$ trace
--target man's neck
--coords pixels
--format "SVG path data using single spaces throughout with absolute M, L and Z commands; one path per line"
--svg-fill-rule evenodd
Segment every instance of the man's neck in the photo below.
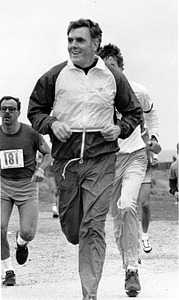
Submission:
M 90 66 L 86 67 L 81 67 L 77 65 L 75 65 L 77 68 L 82 69 L 85 73 L 86 75 L 90 69 L 96 66 L 97 62 L 97 58 L 96 57 L 94 61 Z
M 2 124 L 2 131 L 7 134 L 15 134 L 17 131 L 18 133 L 18 131 L 20 127 L 20 123 L 18 121 L 16 124 L 10 125 Z

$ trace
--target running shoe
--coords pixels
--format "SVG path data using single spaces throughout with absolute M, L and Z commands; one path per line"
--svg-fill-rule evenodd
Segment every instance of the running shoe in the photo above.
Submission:
M 15 274 L 13 270 L 8 270 L 10 271 L 6 271 L 6 273 L 5 280 L 1 283 L 5 286 L 14 286 L 16 283 L 16 279 Z
M 18 264 L 22 265 L 26 262 L 28 255 L 28 249 L 27 244 L 23 245 L 22 246 L 18 245 L 17 240 L 19 231 L 18 233 L 17 231 L 16 236 L 16 245 L 17 243 L 16 252 L 16 259 L 18 263 Z
M 136 297 L 141 290 L 140 282 L 139 281 L 138 270 L 134 271 L 132 270 L 128 270 L 126 271 L 125 282 L 125 290 L 126 294 L 130 297 Z
M 143 251 L 147 253 L 150 253 L 152 250 L 152 248 L 148 239 L 144 239 L 146 240 L 142 240 L 143 246 Z
M 57 212 L 53 212 L 53 218 L 58 218 L 59 216 Z

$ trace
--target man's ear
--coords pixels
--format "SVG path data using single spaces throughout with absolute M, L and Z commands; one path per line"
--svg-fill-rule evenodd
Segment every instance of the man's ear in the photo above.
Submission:
M 94 38 L 93 41 L 92 45 L 93 43 L 93 49 L 95 53 L 98 51 L 99 45 L 99 39 L 98 38 Z

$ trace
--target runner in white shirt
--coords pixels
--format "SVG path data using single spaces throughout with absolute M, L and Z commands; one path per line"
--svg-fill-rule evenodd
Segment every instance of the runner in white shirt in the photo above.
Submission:
M 140 245 L 139 240 L 139 225 L 137 211 L 139 191 L 145 177 L 147 165 L 146 145 L 149 150 L 159 154 L 161 148 L 157 141 L 158 133 L 158 119 L 151 100 L 146 90 L 142 85 L 132 82 L 130 82 L 132 88 L 142 106 L 145 118 L 147 129 L 142 133 L 143 139 L 141 136 L 141 128 L 139 125 L 128 138 L 124 140 L 118 139 L 120 150 L 117 155 L 116 168 L 116 173 L 111 204 L 111 213 L 114 220 L 114 233 L 119 250 L 122 256 L 123 266 L 126 272 L 125 283 L 125 290 L 128 295 L 134 297 L 140 292 L 141 288 L 138 275 L 138 265 Z M 108 64 L 123 70 L 123 58 L 118 47 L 114 45 L 109 44 L 100 49 L 99 54 L 108 66 Z

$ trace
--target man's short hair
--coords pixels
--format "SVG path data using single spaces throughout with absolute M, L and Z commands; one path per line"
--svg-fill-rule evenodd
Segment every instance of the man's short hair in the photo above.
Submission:
M 122 56 L 120 48 L 119 49 L 116 45 L 109 43 L 109 44 L 104 46 L 99 49 L 98 55 L 103 59 L 108 59 L 109 57 L 113 57 L 117 62 L 119 67 L 123 70 L 124 70 L 124 63 L 123 56 Z
M 17 110 L 20 111 L 21 109 L 21 103 L 19 99 L 20 98 L 18 98 L 11 96 L 3 96 L 0 100 L 0 105 L 1 107 L 1 103 L 5 100 L 12 100 L 12 99 L 16 101 L 17 103 Z
M 102 38 L 102 31 L 99 25 L 99 24 L 94 22 L 89 19 L 85 19 L 81 18 L 79 20 L 75 21 L 71 21 L 68 27 L 67 31 L 67 35 L 69 35 L 69 32 L 73 29 L 79 28 L 81 27 L 85 27 L 89 28 L 90 35 L 92 39 L 93 39 L 97 38 L 99 41 L 99 45 L 98 50 L 99 50 Z

